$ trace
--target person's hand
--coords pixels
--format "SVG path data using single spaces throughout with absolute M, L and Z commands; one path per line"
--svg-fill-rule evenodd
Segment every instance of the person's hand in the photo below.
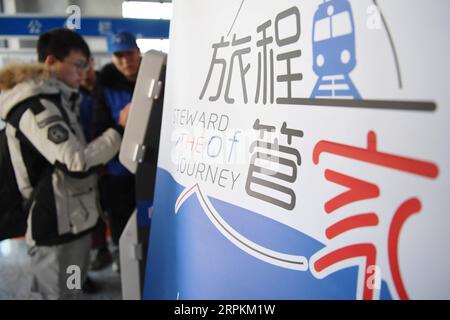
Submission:
M 128 117 L 129 112 L 131 105 L 131 103 L 128 103 L 121 111 L 119 117 L 119 125 L 125 128 Z

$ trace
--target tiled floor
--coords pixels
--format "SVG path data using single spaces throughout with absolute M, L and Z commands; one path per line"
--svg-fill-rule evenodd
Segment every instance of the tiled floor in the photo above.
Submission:
M 27 246 L 23 240 L 5 240 L 0 242 L 0 300 L 11 299 L 27 299 L 30 288 L 29 258 L 27 252 Z M 111 265 L 100 271 L 89 272 L 89 276 L 91 277 L 98 288 L 99 292 L 91 295 L 83 294 L 82 299 L 91 300 L 117 300 L 122 299 L 121 290 L 120 275 L 112 270 Z

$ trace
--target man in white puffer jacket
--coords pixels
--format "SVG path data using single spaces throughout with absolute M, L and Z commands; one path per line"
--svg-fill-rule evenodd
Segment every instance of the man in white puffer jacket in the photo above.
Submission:
M 76 33 L 66 29 L 57 29 L 41 35 L 38 42 L 38 54 L 41 65 L 24 65 L 10 66 L 0 72 L 0 116 L 6 123 L 6 132 L 9 149 L 18 186 L 28 210 L 28 221 L 26 239 L 30 247 L 31 267 L 33 278 L 31 298 L 58 299 L 69 299 L 77 296 L 81 285 L 86 277 L 91 240 L 90 232 L 97 223 L 100 211 L 95 168 L 106 163 L 115 156 L 120 148 L 122 129 L 114 124 L 95 140 L 87 144 L 78 117 L 78 88 L 90 55 L 89 48 L 83 39 Z M 70 278 L 80 270 L 80 279 Z M 120 125 L 124 126 L 126 119 L 122 119 Z

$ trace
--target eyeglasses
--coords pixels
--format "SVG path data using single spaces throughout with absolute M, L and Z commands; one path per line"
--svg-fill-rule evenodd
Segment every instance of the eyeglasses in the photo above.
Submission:
M 86 61 L 76 61 L 76 62 L 68 60 L 65 60 L 65 62 L 66 62 L 73 65 L 77 70 L 78 71 L 82 72 L 86 71 L 89 67 L 89 63 Z

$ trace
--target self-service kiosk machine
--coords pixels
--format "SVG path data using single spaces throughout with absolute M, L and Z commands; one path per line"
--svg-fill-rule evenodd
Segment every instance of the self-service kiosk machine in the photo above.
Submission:
M 142 295 L 148 238 L 153 200 L 153 195 L 156 172 L 163 103 L 164 82 L 166 61 L 166 54 L 155 50 L 151 50 L 143 55 L 133 96 L 119 156 L 121 163 L 131 172 L 135 174 L 137 208 L 129 220 L 123 232 L 119 242 L 122 291 L 123 299 L 141 299 Z

